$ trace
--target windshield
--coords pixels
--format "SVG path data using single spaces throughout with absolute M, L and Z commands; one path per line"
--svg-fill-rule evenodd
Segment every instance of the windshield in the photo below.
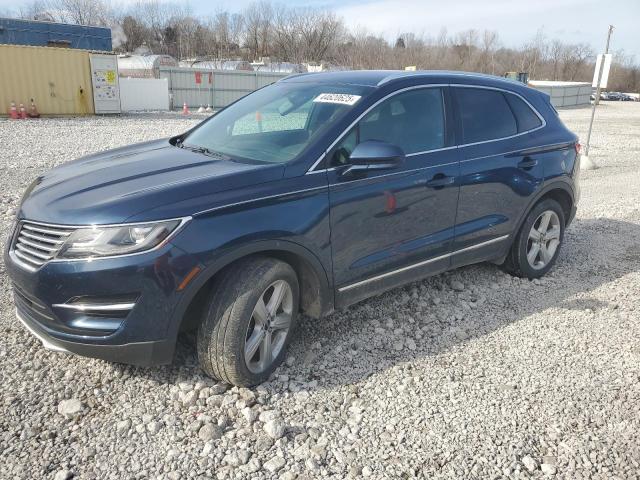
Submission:
M 268 86 L 249 95 L 215 115 L 208 121 L 199 126 L 183 139 L 183 146 L 212 154 L 219 154 L 233 158 L 246 159 L 263 162 L 282 163 L 293 160 L 331 124 L 341 118 L 360 101 L 367 88 L 362 86 L 281 82 Z

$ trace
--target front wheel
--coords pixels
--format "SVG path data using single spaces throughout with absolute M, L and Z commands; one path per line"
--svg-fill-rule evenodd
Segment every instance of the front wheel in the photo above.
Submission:
M 557 259 L 564 236 L 565 222 L 564 212 L 558 202 L 552 199 L 545 199 L 536 205 L 527 216 L 519 231 L 503 266 L 506 271 L 514 275 L 531 279 L 538 278 L 546 274 L 552 267 Z
M 264 382 L 282 361 L 296 324 L 299 305 L 299 286 L 295 271 L 287 264 L 276 259 L 264 257 L 253 257 L 232 265 L 225 270 L 213 285 L 211 301 L 198 331 L 198 354 L 202 369 L 214 378 L 239 386 L 252 386 Z

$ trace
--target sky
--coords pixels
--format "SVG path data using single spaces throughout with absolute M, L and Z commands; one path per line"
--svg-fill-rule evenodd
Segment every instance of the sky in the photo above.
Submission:
M 508 47 L 521 45 L 534 37 L 540 28 L 548 39 L 558 39 L 571 43 L 588 42 L 598 53 L 604 50 L 608 25 L 613 24 L 615 28 L 611 44 L 612 52 L 623 48 L 626 54 L 635 55 L 636 61 L 640 61 L 640 0 L 516 0 L 291 0 L 279 2 L 291 6 L 327 8 L 339 14 L 350 28 L 362 28 L 373 33 L 382 34 L 391 41 L 400 33 L 411 32 L 421 35 L 436 37 L 444 27 L 449 34 L 470 29 L 497 31 L 503 45 Z M 206 16 L 221 10 L 236 12 L 246 7 L 253 0 L 174 0 L 175 2 L 189 4 L 194 14 Z M 0 11 L 15 9 L 27 0 L 0 0 Z M 112 3 L 125 4 L 139 0 L 112 0 Z

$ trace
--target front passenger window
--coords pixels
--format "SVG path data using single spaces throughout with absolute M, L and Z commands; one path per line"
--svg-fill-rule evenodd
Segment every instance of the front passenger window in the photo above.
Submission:
M 381 103 L 360 121 L 359 143 L 368 140 L 379 140 L 399 146 L 406 154 L 410 154 L 432 150 L 444 147 L 445 141 L 445 123 L 442 90 L 438 88 L 422 88 L 398 94 Z
M 406 155 L 433 150 L 445 147 L 445 120 L 442 88 L 420 88 L 395 95 L 376 106 L 343 138 L 335 148 L 331 157 L 330 166 L 334 167 L 348 164 L 350 156 L 356 145 L 367 140 L 374 140 L 383 141 L 400 147 Z

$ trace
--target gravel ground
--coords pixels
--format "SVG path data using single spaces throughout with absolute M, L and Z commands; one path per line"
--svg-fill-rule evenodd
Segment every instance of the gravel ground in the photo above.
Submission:
M 192 337 L 183 337 L 173 366 L 149 369 L 135 368 L 46 351 L 14 318 L 9 281 L 0 263 L 0 477 L 13 479 L 236 478 L 543 478 L 640 478 L 640 317 L 637 303 L 640 281 L 640 104 L 608 103 L 599 108 L 591 155 L 602 168 L 582 173 L 582 198 L 577 219 L 568 231 L 559 263 L 548 277 L 534 282 L 512 278 L 491 265 L 472 266 L 391 291 L 320 321 L 304 320 L 286 363 L 269 383 L 252 390 L 232 388 L 211 381 L 199 370 Z M 181 132 L 197 120 L 176 115 L 140 115 L 117 118 L 46 119 L 26 122 L 0 120 L 1 228 L 7 230 L 23 189 L 39 172 L 85 153 Z M 585 138 L 589 109 L 561 111 L 568 126 Z

